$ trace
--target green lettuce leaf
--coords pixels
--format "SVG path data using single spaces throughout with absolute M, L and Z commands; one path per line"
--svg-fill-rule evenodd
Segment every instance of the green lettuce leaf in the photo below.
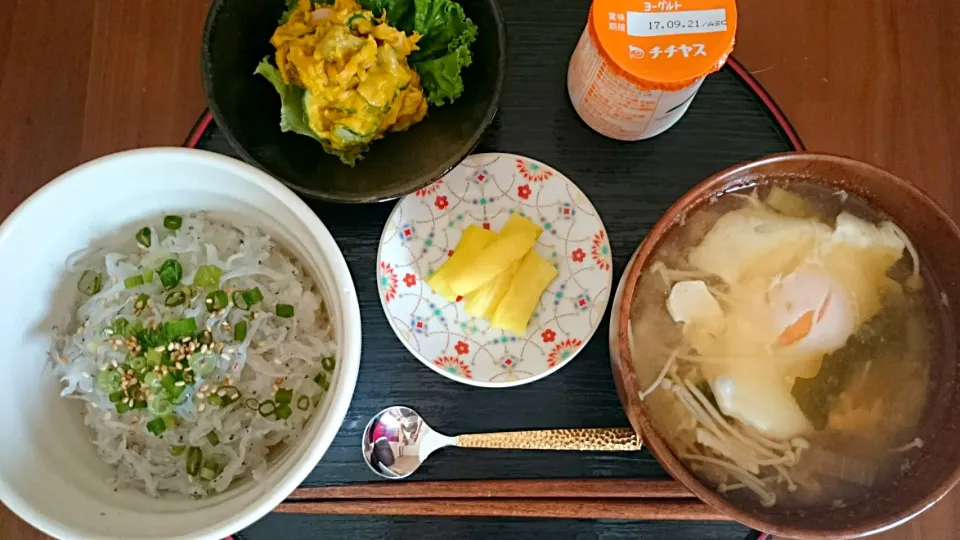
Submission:
M 322 142 L 320 138 L 310 127 L 306 110 L 304 106 L 305 90 L 297 86 L 284 83 L 282 76 L 276 67 L 269 62 L 269 57 L 265 57 L 258 65 L 254 74 L 260 74 L 271 83 L 281 98 L 281 119 L 280 124 L 282 132 L 292 132 L 311 137 Z
M 451 103 L 462 94 L 464 87 L 462 79 L 460 75 L 461 69 L 470 65 L 472 59 L 467 45 L 461 45 L 457 49 L 437 58 L 415 62 L 414 66 L 420 76 L 428 103 L 438 106 L 443 105 L 448 99 Z
M 389 24 L 409 34 L 413 31 L 414 21 L 413 17 L 414 13 L 414 4 L 412 0 L 359 0 L 360 5 L 365 9 L 372 11 L 375 17 L 380 17 L 383 11 L 387 10 Z
M 461 6 L 457 3 L 447 0 L 414 0 L 415 9 L 414 30 L 423 36 L 418 43 L 419 50 L 414 52 L 411 56 L 411 61 L 415 63 L 420 59 L 434 59 L 454 51 L 462 45 L 470 45 L 475 41 L 477 29 L 474 23 L 466 17 Z
M 285 0 L 286 9 L 277 23 L 281 25 L 289 21 L 290 16 L 295 12 L 298 6 L 298 0 Z
M 422 35 L 418 45 L 419 49 L 409 56 L 410 65 L 420 74 L 424 91 L 429 103 L 436 106 L 442 105 L 448 101 L 452 102 L 462 94 L 464 88 L 460 71 L 471 64 L 472 58 L 469 48 L 476 39 L 477 27 L 464 13 L 460 4 L 450 0 L 360 0 L 361 6 L 372 11 L 377 17 L 386 9 L 388 23 L 406 33 L 417 32 Z

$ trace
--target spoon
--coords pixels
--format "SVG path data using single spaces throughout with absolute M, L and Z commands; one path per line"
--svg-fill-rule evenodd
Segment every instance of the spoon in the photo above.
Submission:
M 385 409 L 373 417 L 364 429 L 362 451 L 364 459 L 373 472 L 382 477 L 390 479 L 403 479 L 415 472 L 431 453 L 443 447 L 454 446 L 465 448 L 598 451 L 635 451 L 641 449 L 642 444 L 637 434 L 630 428 L 576 429 L 565 429 L 534 431 L 525 431 L 461 435 L 453 437 L 438 433 L 429 426 L 416 411 L 404 406 L 394 406 Z

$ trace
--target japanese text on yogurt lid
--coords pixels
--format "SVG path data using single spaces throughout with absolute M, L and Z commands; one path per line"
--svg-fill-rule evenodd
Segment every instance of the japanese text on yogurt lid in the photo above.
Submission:
M 676 89 L 689 85 L 721 67 L 732 49 L 737 23 L 737 12 L 734 0 L 670 0 L 652 1 L 594 0 L 590 12 L 588 30 L 602 55 L 635 83 L 645 83 L 656 89 Z

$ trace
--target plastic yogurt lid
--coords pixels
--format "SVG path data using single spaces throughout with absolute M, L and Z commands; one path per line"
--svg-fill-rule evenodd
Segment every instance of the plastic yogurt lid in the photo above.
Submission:
M 588 26 L 591 35 L 603 57 L 619 69 L 622 75 L 638 83 L 662 89 L 682 88 L 719 69 L 732 51 L 737 24 L 737 8 L 734 0 L 672 0 L 648 1 L 626 0 L 594 0 L 591 7 Z

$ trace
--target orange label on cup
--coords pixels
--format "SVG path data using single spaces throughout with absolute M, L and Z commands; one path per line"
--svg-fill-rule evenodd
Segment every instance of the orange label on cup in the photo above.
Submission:
M 652 83 L 668 88 L 675 88 L 690 84 L 721 67 L 732 49 L 737 25 L 737 12 L 734 0 L 672 0 L 648 1 L 626 0 L 594 0 L 590 11 L 589 30 L 603 56 L 632 79 L 642 83 Z

